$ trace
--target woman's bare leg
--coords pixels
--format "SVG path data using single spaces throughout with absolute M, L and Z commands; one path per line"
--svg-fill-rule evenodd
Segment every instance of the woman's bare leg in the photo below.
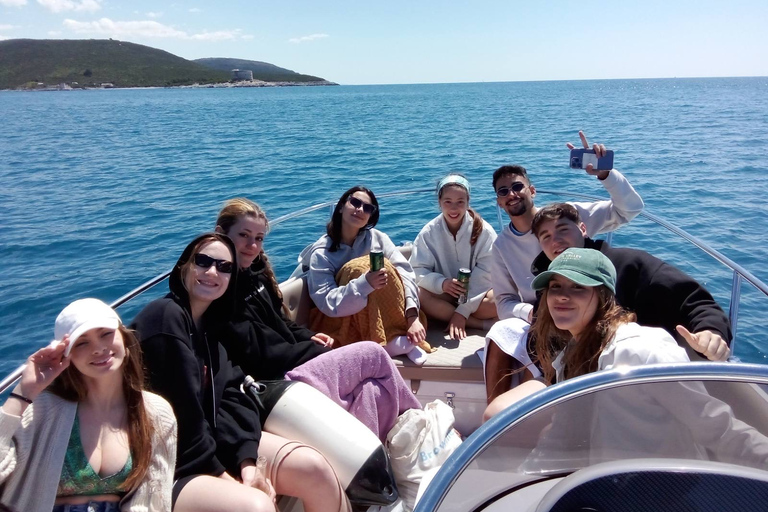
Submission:
M 234 510 L 242 512 L 276 512 L 277 508 L 268 495 L 261 491 L 244 485 L 237 482 L 216 477 L 203 475 L 193 479 L 184 486 L 176 500 L 173 510 L 175 512 L 228 512 Z
M 504 393 L 493 400 L 486 409 L 483 415 L 483 422 L 487 421 L 492 417 L 502 411 L 506 408 L 528 396 L 547 387 L 542 380 L 534 379 L 527 381 Z
M 258 452 L 268 459 L 267 473 L 270 477 L 277 494 L 296 497 L 302 500 L 305 512 L 321 512 L 350 511 L 351 507 L 335 473 L 326 459 L 315 449 L 267 432 L 263 432 Z
M 450 321 L 451 318 L 455 311 L 455 306 L 450 302 L 448 298 L 441 295 L 437 295 L 423 288 L 419 287 L 419 300 L 421 309 L 426 313 L 428 317 L 446 322 Z
M 498 319 L 498 317 L 493 290 L 489 290 L 486 294 L 477 310 L 472 315 L 481 320 Z

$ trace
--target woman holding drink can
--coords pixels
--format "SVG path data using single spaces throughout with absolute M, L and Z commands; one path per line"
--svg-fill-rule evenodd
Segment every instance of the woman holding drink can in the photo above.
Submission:
M 390 355 L 406 354 L 416 364 L 423 364 L 430 348 L 426 341 L 425 317 L 420 320 L 418 290 L 412 268 L 387 235 L 374 228 L 379 218 L 379 207 L 373 191 L 357 185 L 346 191 L 338 201 L 331 219 L 327 226 L 327 233 L 314 244 L 310 252 L 308 280 L 310 295 L 319 310 L 312 318 L 312 328 L 329 334 L 341 344 L 370 339 L 382 344 Z
M 419 286 L 419 296 L 423 309 L 429 317 L 448 322 L 448 332 L 453 339 L 466 338 L 466 328 L 488 328 L 497 318 L 490 278 L 491 250 L 497 235 L 492 227 L 469 207 L 470 187 L 468 180 L 460 174 L 452 173 L 438 181 L 437 193 L 441 214 L 426 225 L 416 238 L 410 260 Z

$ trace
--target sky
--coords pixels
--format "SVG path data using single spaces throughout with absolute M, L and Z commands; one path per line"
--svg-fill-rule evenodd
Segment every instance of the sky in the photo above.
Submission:
M 117 39 L 155 47 L 188 59 L 208 57 L 228 57 L 264 61 L 302 73 L 319 76 L 341 84 L 383 84 L 634 78 L 745 76 L 768 76 L 768 1 L 612 0 L 557 1 L 481 0 L 468 1 L 436 0 L 271 0 L 182 1 L 178 0 L 0 0 L 0 39 Z

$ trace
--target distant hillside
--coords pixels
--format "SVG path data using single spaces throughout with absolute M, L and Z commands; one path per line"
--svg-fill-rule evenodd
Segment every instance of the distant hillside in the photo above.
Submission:
M 239 59 L 229 58 L 203 58 L 192 61 L 213 69 L 229 72 L 233 69 L 250 70 L 253 72 L 254 79 L 270 82 L 307 82 L 324 81 L 323 78 L 307 75 L 305 75 L 264 62 Z
M 111 83 L 118 87 L 182 85 L 196 83 L 214 83 L 228 81 L 231 73 L 219 72 L 161 50 L 137 44 L 112 40 L 46 40 L 13 39 L 0 42 L 0 89 L 17 88 L 29 82 L 43 82 L 50 85 L 77 82 L 81 85 Z

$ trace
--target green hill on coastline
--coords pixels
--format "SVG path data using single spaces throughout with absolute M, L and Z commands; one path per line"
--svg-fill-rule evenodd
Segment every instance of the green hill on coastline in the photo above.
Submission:
M 51 85 L 76 82 L 81 86 L 99 86 L 104 83 L 110 83 L 117 87 L 136 87 L 182 85 L 196 83 L 213 83 L 229 81 L 230 74 L 210 69 L 159 49 L 117 40 L 47 40 L 13 39 L 0 42 L 0 89 L 11 89 L 22 87 L 30 82 Z
M 252 70 L 254 79 L 270 82 L 295 82 L 299 83 L 308 82 L 319 82 L 325 80 L 319 77 L 302 74 L 264 62 L 230 58 L 203 58 L 192 61 L 205 66 L 217 70 L 229 72 L 234 69 L 247 70 Z
M 0 41 L 0 89 L 39 89 L 41 83 L 51 88 L 64 83 L 72 87 L 117 87 L 157 87 L 199 84 L 213 84 L 227 82 L 231 80 L 231 70 L 236 68 L 253 70 L 254 79 L 268 82 L 288 82 L 303 83 L 324 81 L 320 78 L 304 75 L 263 62 L 234 59 L 201 59 L 197 62 L 184 59 L 162 50 L 129 42 L 114 40 L 56 40 L 13 39 Z

